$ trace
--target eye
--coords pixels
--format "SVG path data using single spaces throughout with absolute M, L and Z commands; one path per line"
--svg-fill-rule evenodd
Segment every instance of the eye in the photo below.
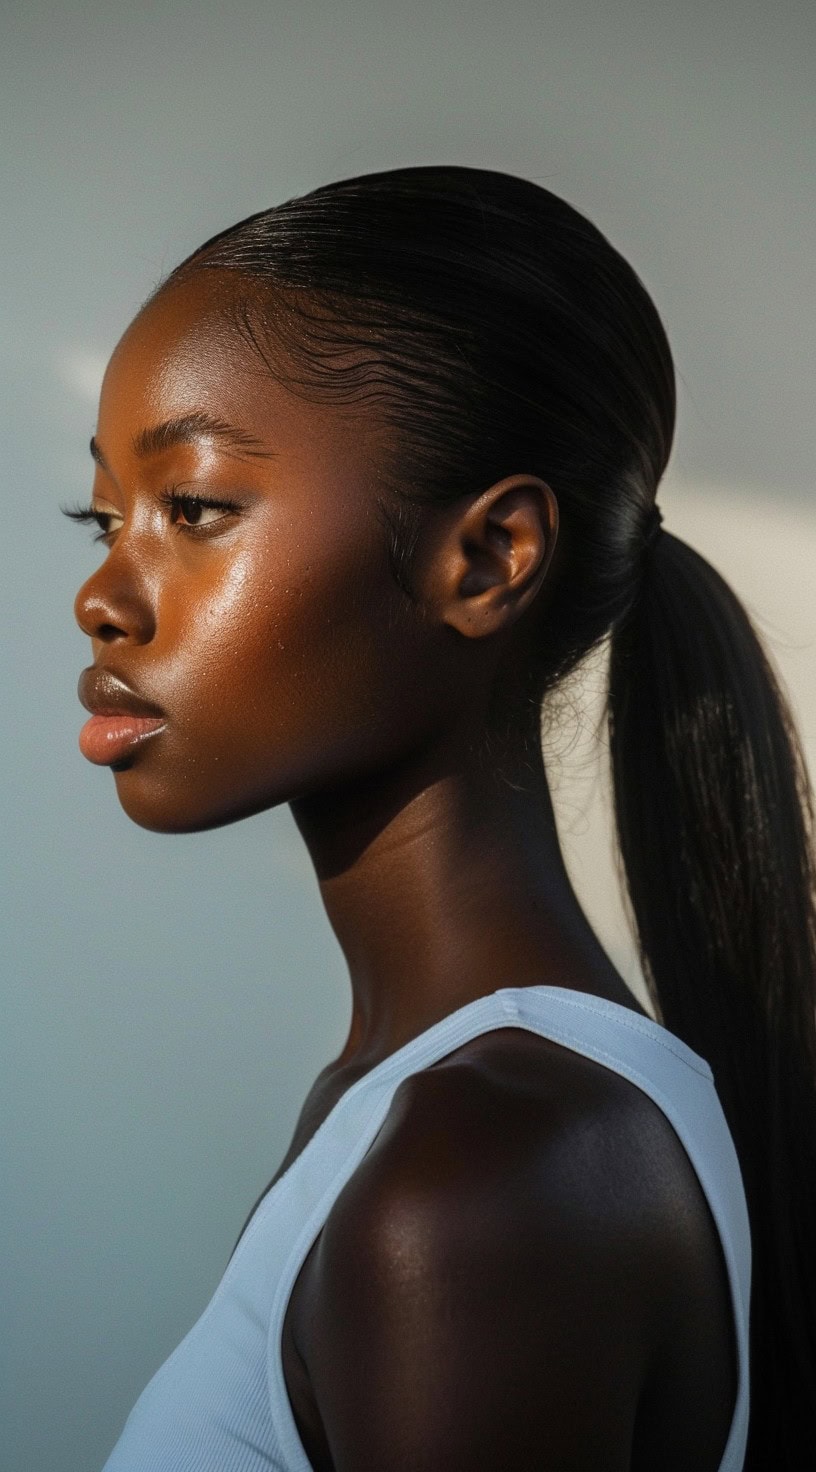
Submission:
M 171 522 L 178 531 L 202 529 L 206 529 L 227 518 L 223 516 L 216 516 L 208 521 L 202 521 L 202 514 L 208 512 L 235 512 L 241 509 L 235 502 L 218 500 L 197 495 L 180 493 L 177 487 L 171 487 L 159 493 L 157 500 L 171 507 Z M 177 509 L 184 517 L 187 527 L 172 514 Z
M 102 529 L 100 540 L 106 536 L 113 530 L 118 529 L 110 523 L 121 522 L 122 518 L 115 511 L 107 512 L 97 508 L 93 513 L 95 518 Z
M 191 525 L 207 524 L 204 518 L 207 511 L 214 510 L 209 506 L 205 506 L 200 498 L 185 497 L 174 502 L 183 515 L 186 522 Z M 179 518 L 175 517 L 175 524 L 179 525 Z

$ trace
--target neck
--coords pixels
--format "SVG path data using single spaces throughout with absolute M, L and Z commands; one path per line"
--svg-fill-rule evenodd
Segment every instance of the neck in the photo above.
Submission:
M 347 1041 L 334 1066 L 370 1067 L 459 1006 L 502 987 L 537 984 L 576 985 L 576 977 L 591 978 L 585 987 L 613 995 L 616 984 L 627 991 L 592 930 L 573 889 L 563 858 L 538 738 L 504 753 L 499 765 L 494 744 L 489 759 L 465 744 L 412 758 L 344 789 L 292 801 L 292 812 L 311 855 L 327 915 L 347 961 L 352 990 L 352 1017 Z

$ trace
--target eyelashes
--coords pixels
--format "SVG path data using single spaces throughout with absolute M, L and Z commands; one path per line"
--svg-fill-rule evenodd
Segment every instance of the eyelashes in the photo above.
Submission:
M 96 523 L 101 529 L 99 533 L 91 539 L 93 542 L 104 541 L 108 534 L 107 523 L 113 513 L 105 513 L 95 509 L 91 505 L 82 506 L 78 505 L 72 508 L 60 507 L 62 514 L 79 523 Z
M 201 525 L 194 523 L 185 525 L 172 518 L 174 508 L 180 508 L 184 516 L 200 514 L 201 509 L 210 509 L 238 514 L 242 509 L 240 503 L 227 499 L 216 499 L 195 494 L 181 493 L 176 485 L 160 491 L 156 499 L 171 508 L 171 523 L 177 532 L 202 537 L 214 531 L 227 518 L 221 517 L 214 522 Z M 60 507 L 62 514 L 79 523 L 94 523 L 102 529 L 92 538 L 92 542 L 105 541 L 111 533 L 109 523 L 117 517 L 117 513 L 103 511 L 90 505 L 78 505 L 72 508 Z
M 95 510 L 90 506 L 76 506 L 72 508 L 60 507 L 62 514 L 78 522 L 97 523 L 103 530 L 91 540 L 95 541 L 102 540 L 107 533 L 107 528 L 102 524 L 108 520 L 107 514 Z

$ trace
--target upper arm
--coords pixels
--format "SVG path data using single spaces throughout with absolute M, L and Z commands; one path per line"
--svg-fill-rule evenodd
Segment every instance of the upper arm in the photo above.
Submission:
M 629 1467 L 633 1421 L 649 1354 L 662 1262 L 660 1211 L 644 1210 L 621 1139 L 609 1120 L 581 1118 L 525 1132 L 495 1109 L 478 1079 L 446 1078 L 443 1072 L 404 1081 L 384 1130 L 333 1206 L 312 1257 L 300 1348 L 335 1472 L 474 1472 L 534 1466 L 542 1472 L 614 1472 Z

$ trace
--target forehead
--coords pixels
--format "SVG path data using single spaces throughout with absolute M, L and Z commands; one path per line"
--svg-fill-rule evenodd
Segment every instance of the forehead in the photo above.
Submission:
M 277 453 L 302 456 L 309 447 L 311 461 L 322 448 L 334 455 L 356 456 L 357 462 L 373 452 L 379 431 L 370 411 L 347 404 L 316 403 L 286 387 L 288 360 L 280 349 L 275 354 L 284 382 L 280 382 L 254 348 L 240 334 L 227 307 L 229 298 L 219 274 L 202 271 L 188 280 L 162 289 L 134 319 L 116 346 L 105 373 L 99 404 L 98 439 L 122 443 L 149 425 L 202 412 L 240 427 L 248 434 L 273 445 Z

